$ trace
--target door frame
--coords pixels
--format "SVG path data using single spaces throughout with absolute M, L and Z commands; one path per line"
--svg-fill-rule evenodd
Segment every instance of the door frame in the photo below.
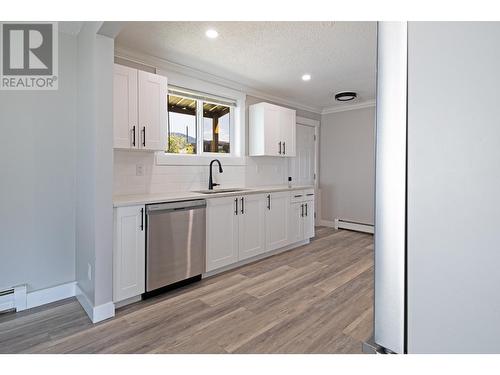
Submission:
M 297 116 L 296 119 L 296 126 L 299 125 L 313 127 L 314 129 L 315 140 L 314 145 L 314 184 L 313 184 L 315 192 L 315 215 L 316 213 L 315 222 L 317 226 L 321 219 L 321 200 L 319 188 L 319 143 L 320 121 Z M 288 167 L 291 171 L 291 160 L 288 160 Z
M 296 119 L 296 125 L 300 125 L 304 126 L 313 127 L 314 129 L 315 140 L 314 147 L 314 170 L 313 172 L 315 177 L 314 182 L 314 187 L 317 191 L 319 184 L 319 170 L 318 166 L 319 160 L 319 133 L 320 121 L 297 116 Z M 291 168 L 291 161 L 289 161 L 289 168 Z

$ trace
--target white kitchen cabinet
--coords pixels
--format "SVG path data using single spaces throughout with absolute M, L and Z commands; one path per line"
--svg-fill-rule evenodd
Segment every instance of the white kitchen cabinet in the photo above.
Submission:
M 293 243 L 301 241 L 304 239 L 304 230 L 303 207 L 303 202 L 291 203 L 291 210 L 289 218 L 289 230 L 290 228 L 289 237 L 289 242 Z
M 288 191 L 284 191 L 284 192 L 270 193 L 266 195 L 266 212 L 265 216 L 266 238 L 266 251 L 271 251 L 288 245 L 289 237 L 289 231 L 290 199 L 290 195 Z
M 249 106 L 249 156 L 268 156 L 291 157 L 296 155 L 296 111 L 268 103 L 263 102 Z
M 114 134 L 113 143 L 113 148 L 132 148 L 134 149 L 139 147 L 138 134 L 137 93 L 138 95 L 137 82 L 137 70 L 121 65 L 115 64 L 114 68 L 113 87 L 113 130 Z
M 305 208 L 303 223 L 304 223 L 304 239 L 309 239 L 315 236 L 315 229 L 314 206 L 314 202 L 313 200 L 309 200 L 304 203 L 305 204 L 304 208 Z
M 280 126 L 282 145 L 282 155 L 288 157 L 296 157 L 296 111 L 285 108 L 280 109 Z
M 167 79 L 166 77 L 142 71 L 138 71 L 138 123 L 140 127 L 140 136 L 139 148 L 146 150 L 165 150 L 167 137 Z
M 145 208 L 143 204 L 138 206 L 120 207 L 114 209 L 114 233 L 113 256 L 113 301 L 117 302 L 140 295 L 145 292 Z
M 239 213 L 238 207 L 239 197 L 229 197 L 225 198 L 207 199 L 207 211 L 206 215 L 207 221 L 207 241 L 206 268 L 207 272 L 234 263 L 238 261 L 239 235 L 238 215 Z
M 289 222 L 290 230 L 289 242 L 293 243 L 309 239 L 315 236 L 314 199 L 314 190 L 307 190 L 305 191 L 298 191 L 292 192 L 291 199 L 291 212 Z
M 167 137 L 167 78 L 162 76 L 116 64 L 114 64 L 114 73 L 113 110 L 114 138 L 113 147 L 123 149 L 136 149 L 156 151 L 165 149 Z
M 247 195 L 239 198 L 239 213 L 238 217 L 239 225 L 239 237 L 238 260 L 243 260 L 264 253 L 266 250 L 266 234 L 265 217 L 266 213 L 265 196 L 262 194 L 256 194 L 252 195 Z

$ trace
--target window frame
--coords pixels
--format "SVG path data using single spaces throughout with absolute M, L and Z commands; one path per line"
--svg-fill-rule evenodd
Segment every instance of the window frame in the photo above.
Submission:
M 221 99 L 222 103 L 214 102 L 217 104 L 228 105 L 224 101 L 225 97 L 236 103 L 234 107 L 230 105 L 230 153 L 216 153 L 203 151 L 203 103 L 204 99 L 197 99 L 197 154 L 178 154 L 161 151 L 156 152 L 155 157 L 157 165 L 206 165 L 213 159 L 218 157 L 224 165 L 247 165 L 246 154 L 246 127 L 245 123 L 246 111 L 246 93 L 184 75 L 173 71 L 158 70 L 157 74 L 163 75 L 168 77 L 169 89 L 183 89 L 187 92 L 198 93 L 208 98 Z M 168 133 L 164 135 L 168 137 Z
M 165 152 L 171 155 L 198 155 L 199 145 L 199 105 L 198 100 L 197 100 L 186 95 L 174 94 L 172 94 L 172 95 L 186 99 L 193 100 L 195 100 L 196 104 L 195 128 L 196 134 L 196 153 L 192 154 L 171 153 L 167 151 L 169 147 L 170 122 L 169 112 L 168 107 L 168 96 L 170 95 L 167 89 L 167 135 L 166 133 L 167 140 L 166 142 L 167 146 Z

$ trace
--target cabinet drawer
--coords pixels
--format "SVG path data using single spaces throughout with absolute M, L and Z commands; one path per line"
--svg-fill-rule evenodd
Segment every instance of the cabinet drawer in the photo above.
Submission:
M 304 201 L 305 196 L 305 192 L 302 190 L 297 190 L 290 192 L 291 203 L 302 202 Z
M 314 200 L 315 192 L 314 194 L 314 189 L 307 189 L 309 190 L 304 190 L 304 201 L 310 201 Z

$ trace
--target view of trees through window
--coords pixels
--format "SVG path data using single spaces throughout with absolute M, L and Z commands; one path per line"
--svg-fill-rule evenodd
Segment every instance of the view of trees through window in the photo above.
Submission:
M 168 147 L 167 152 L 171 153 L 190 154 L 196 154 L 197 140 L 197 123 L 196 108 L 197 104 L 196 100 L 173 95 L 168 95 Z
M 203 152 L 226 153 L 230 153 L 230 107 L 222 105 L 207 103 L 203 103 Z

